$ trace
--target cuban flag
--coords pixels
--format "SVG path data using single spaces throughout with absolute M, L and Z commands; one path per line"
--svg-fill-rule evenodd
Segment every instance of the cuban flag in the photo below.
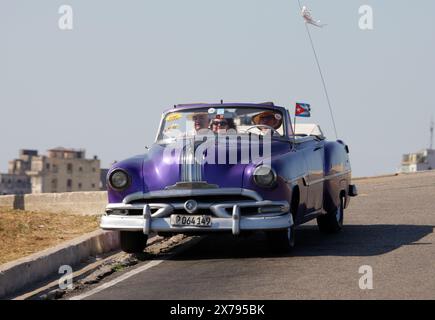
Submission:
M 300 117 L 310 117 L 310 110 L 311 112 L 310 104 L 302 103 L 296 103 L 295 116 Z

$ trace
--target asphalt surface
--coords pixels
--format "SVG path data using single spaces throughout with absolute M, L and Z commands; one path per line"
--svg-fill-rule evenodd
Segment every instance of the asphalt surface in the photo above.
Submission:
M 214 235 L 206 237 L 196 244 L 170 259 L 85 298 L 90 299 L 321 299 L 435 299 L 435 237 L 433 232 L 435 224 L 435 172 L 392 177 L 376 178 L 355 181 L 361 194 L 352 200 L 350 206 L 345 213 L 345 227 L 339 235 L 324 235 L 318 231 L 315 222 L 301 227 L 297 230 L 297 247 L 291 255 L 270 254 L 264 235 L 259 234 L 244 238 L 234 238 L 230 235 Z M 361 289 L 359 285 L 360 276 L 359 269 L 362 265 L 371 266 L 373 273 L 373 289 Z M 107 281 L 123 275 L 126 271 L 117 273 Z

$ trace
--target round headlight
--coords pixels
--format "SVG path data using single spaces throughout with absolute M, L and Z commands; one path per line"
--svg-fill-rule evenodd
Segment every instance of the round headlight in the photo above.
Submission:
M 110 174 L 109 181 L 109 182 L 112 188 L 119 190 L 125 189 L 129 184 L 129 178 L 128 174 L 124 171 L 119 169 L 114 171 Z
M 258 166 L 254 171 L 253 177 L 254 181 L 258 186 L 263 187 L 272 187 L 276 183 L 277 177 L 276 173 L 272 168 L 265 166 Z

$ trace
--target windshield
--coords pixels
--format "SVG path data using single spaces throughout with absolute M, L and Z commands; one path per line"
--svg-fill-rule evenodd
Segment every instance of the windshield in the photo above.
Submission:
M 174 139 L 186 136 L 202 135 L 207 133 L 224 134 L 246 134 L 250 133 L 260 135 L 271 135 L 274 137 L 280 137 L 284 136 L 284 118 L 282 113 L 278 110 L 262 108 L 211 107 L 209 108 L 191 109 L 174 111 L 166 114 L 163 120 L 158 137 L 158 140 Z

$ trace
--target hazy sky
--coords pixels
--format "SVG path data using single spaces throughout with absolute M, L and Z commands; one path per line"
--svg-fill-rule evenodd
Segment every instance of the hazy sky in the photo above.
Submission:
M 16 157 L 19 148 L 46 149 L 58 146 L 85 148 L 88 156 L 98 155 L 105 165 L 142 152 L 154 139 L 162 110 L 178 103 L 203 102 L 255 102 L 272 101 L 293 110 L 295 101 L 311 102 L 313 118 L 309 120 L 320 124 L 328 137 L 334 138 L 330 117 L 313 56 L 296 0 L 138 0 L 134 1 L 82 0 L 0 0 L 0 171 L 7 171 L 7 161 Z M 399 167 L 402 153 L 416 151 L 429 145 L 429 118 L 435 111 L 435 0 L 386 0 L 382 1 L 350 0 L 302 0 L 313 12 L 313 16 L 328 24 L 324 29 L 311 29 L 323 68 L 335 114 L 339 136 L 349 144 L 354 175 L 359 176 L 394 172 Z M 358 28 L 359 7 L 365 4 L 371 5 L 374 12 L 374 31 L 363 31 Z M 74 30 L 62 31 L 58 28 L 59 8 L 62 4 L 72 5 L 74 15 Z

